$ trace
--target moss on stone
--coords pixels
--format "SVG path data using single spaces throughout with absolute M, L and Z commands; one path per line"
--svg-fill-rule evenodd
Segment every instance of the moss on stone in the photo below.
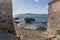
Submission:
M 60 35 L 60 30 L 57 30 L 56 33 L 58 35 Z
M 46 39 L 48 40 L 52 40 L 52 38 L 48 38 L 50 39 Z

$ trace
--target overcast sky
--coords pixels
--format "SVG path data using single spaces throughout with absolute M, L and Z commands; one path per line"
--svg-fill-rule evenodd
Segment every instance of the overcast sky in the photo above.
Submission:
M 43 14 L 47 14 L 48 12 L 48 3 L 52 0 L 13 0 L 13 15 L 18 14 L 31 13 Z

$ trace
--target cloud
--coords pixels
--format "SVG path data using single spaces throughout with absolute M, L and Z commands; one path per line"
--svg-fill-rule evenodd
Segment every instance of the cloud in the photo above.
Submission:
M 26 10 L 20 11 L 20 9 L 16 10 L 15 8 L 13 14 L 13 15 L 20 14 L 28 13 L 32 13 L 36 14 L 34 13 L 41 14 L 48 14 L 48 5 L 44 6 L 46 7 L 36 10 L 28 10 L 30 11 Z
M 35 0 L 36 3 L 40 1 L 39 0 Z

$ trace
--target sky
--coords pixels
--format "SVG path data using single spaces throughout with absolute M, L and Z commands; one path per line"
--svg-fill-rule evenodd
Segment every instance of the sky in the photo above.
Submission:
M 52 0 L 12 0 L 13 6 L 12 4 L 13 8 L 13 15 L 20 14 L 30 13 L 39 14 L 48 14 L 48 3 Z

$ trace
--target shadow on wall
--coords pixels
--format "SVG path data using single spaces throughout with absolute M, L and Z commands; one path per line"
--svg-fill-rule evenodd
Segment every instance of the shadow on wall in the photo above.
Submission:
M 35 30 L 42 31 L 46 31 L 47 29 L 48 28 L 41 27 L 39 28 L 38 28 Z
M 20 37 L 17 37 L 17 40 L 21 40 Z

